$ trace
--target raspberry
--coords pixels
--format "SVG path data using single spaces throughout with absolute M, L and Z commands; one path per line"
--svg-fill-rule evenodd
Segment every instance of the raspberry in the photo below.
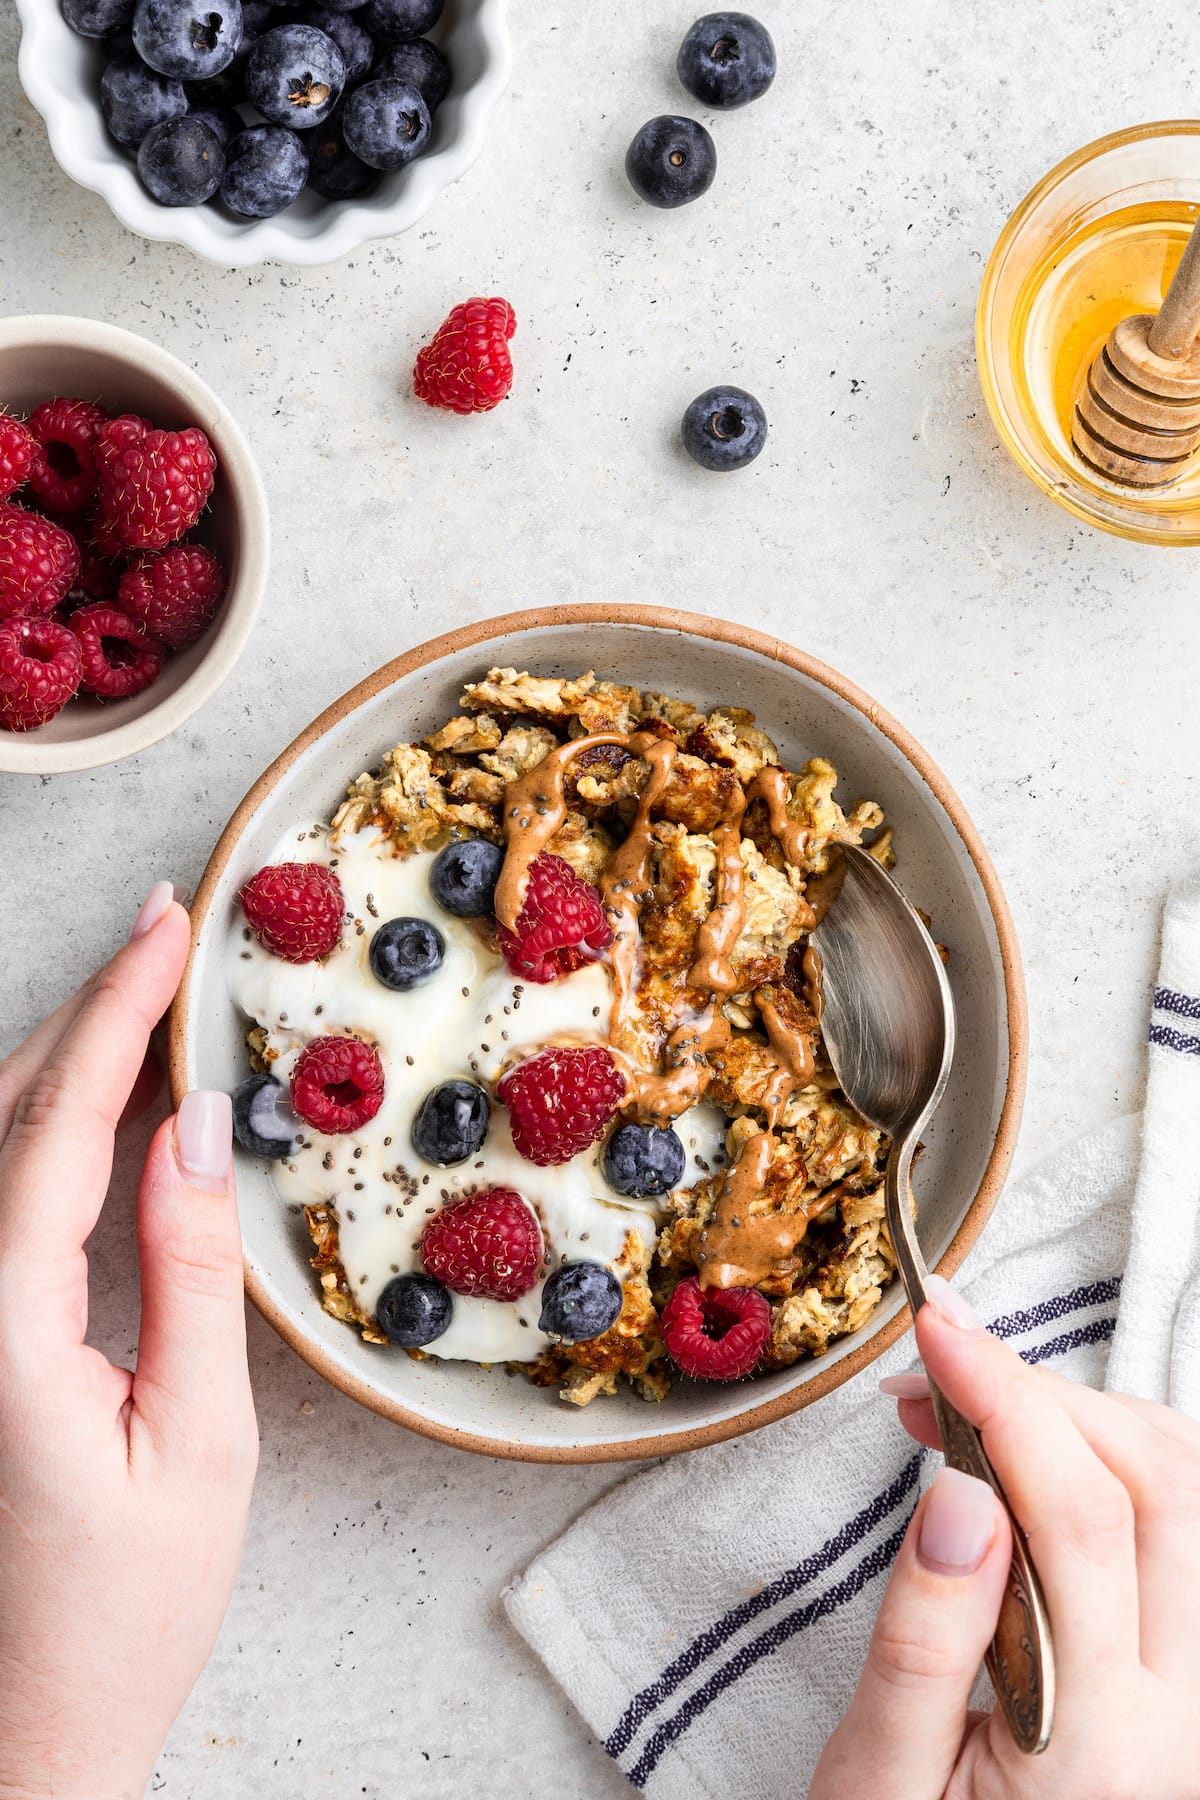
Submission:
M 100 510 L 113 539 L 127 550 L 158 550 L 175 542 L 196 524 L 212 492 L 216 460 L 205 434 L 194 426 L 179 432 L 156 430 L 135 415 L 124 415 L 101 426 L 95 452 Z
M 565 860 L 549 852 L 541 852 L 531 864 L 526 895 L 513 932 L 498 924 L 497 931 L 499 947 L 511 971 L 533 983 L 546 984 L 592 961 L 612 942 L 612 934 L 598 891 L 578 877 Z
M 121 563 L 128 553 L 121 537 L 119 525 L 105 516 L 102 512 L 98 511 L 92 517 L 90 542 L 99 557 L 109 564 Z
M 444 1206 L 427 1224 L 420 1246 L 425 1271 L 457 1294 L 511 1302 L 527 1292 L 536 1283 L 542 1254 L 541 1230 L 533 1213 L 521 1196 L 508 1188 L 485 1189 Z
M 25 424 L 8 414 L 0 413 L 0 499 L 6 499 L 28 480 L 37 454 L 36 442 Z
M 0 502 L 0 619 L 19 614 L 48 613 L 61 603 L 78 575 L 80 566 L 79 548 L 70 533 L 52 521 L 7 502 Z
M 334 872 L 321 864 L 291 862 L 263 867 L 243 888 L 240 897 L 243 911 L 263 947 L 284 960 L 295 963 L 308 963 L 331 953 L 340 939 L 344 913 L 344 900 L 340 881 Z
M 368 1122 L 379 1110 L 384 1094 L 384 1074 L 376 1049 L 359 1038 L 329 1036 L 310 1041 L 297 1059 L 291 1076 L 291 1098 L 294 1111 L 309 1125 L 326 1134 L 352 1132 Z
M 208 626 L 223 596 L 226 582 L 220 562 L 210 550 L 197 545 L 177 545 L 158 553 L 139 557 L 119 579 L 119 600 L 122 607 L 154 637 L 174 648 L 184 648 L 197 640 Z
M 516 322 L 512 307 L 505 299 L 475 297 L 455 307 L 428 344 L 419 351 L 414 370 L 415 395 L 429 405 L 462 414 L 489 411 L 506 398 L 512 386 L 513 370 L 507 342 L 515 332 Z
M 69 628 L 47 617 L 17 617 L 0 622 L 0 730 L 23 731 L 37 728 L 56 715 L 78 689 L 81 672 L 81 657 L 78 643 Z
M 29 482 L 39 501 L 52 512 L 74 513 L 85 509 L 96 491 L 95 447 L 100 428 L 109 417 L 101 408 L 83 400 L 59 398 L 41 404 L 30 416 L 28 428 L 39 445 Z
M 625 1080 L 606 1048 L 597 1046 L 584 1048 L 552 1047 L 517 1063 L 498 1083 L 497 1095 L 509 1111 L 513 1141 L 520 1155 L 541 1166 L 562 1164 L 584 1151 L 599 1138 L 625 1093 Z
M 681 1280 L 661 1314 L 660 1329 L 669 1354 L 684 1374 L 708 1380 L 733 1380 L 749 1374 L 758 1363 L 771 1333 L 771 1309 L 762 1293 L 752 1288 L 702 1289 L 694 1276 Z
M 68 625 L 79 641 L 83 670 L 80 686 L 83 691 L 103 699 L 126 699 L 144 691 L 161 673 L 165 653 L 163 646 L 147 636 L 141 627 L 115 606 L 98 603 L 81 607 L 69 616 Z

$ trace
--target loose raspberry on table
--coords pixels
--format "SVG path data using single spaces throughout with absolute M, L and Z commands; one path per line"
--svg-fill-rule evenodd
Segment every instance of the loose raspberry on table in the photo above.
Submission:
M 178 545 L 137 558 L 119 579 L 119 602 L 123 608 L 153 636 L 173 648 L 181 649 L 195 642 L 209 625 L 225 592 L 225 574 L 215 554 L 201 545 Z
M 416 396 L 431 406 L 464 414 L 492 410 L 509 394 L 513 380 L 513 366 L 507 343 L 517 329 L 513 309 L 505 299 L 475 297 L 455 307 L 430 341 L 419 351 L 413 373 Z
M 143 628 L 112 604 L 96 603 L 79 608 L 68 617 L 67 624 L 79 641 L 83 666 L 81 690 L 101 699 L 126 699 L 144 691 L 160 675 L 165 655 L 164 647 L 145 633 Z
M 683 1373 L 700 1379 L 733 1380 L 749 1374 L 757 1365 L 771 1334 L 771 1309 L 764 1295 L 754 1288 L 702 1289 L 696 1277 L 682 1279 L 661 1314 L 660 1327 L 667 1351 Z
M 498 945 L 511 972 L 533 983 L 546 984 L 595 960 L 612 942 L 611 930 L 598 890 L 577 876 L 566 860 L 543 850 L 531 864 L 525 898 L 513 932 L 500 924 L 497 928 Z
M 66 626 L 43 616 L 15 616 L 0 623 L 0 729 L 17 732 L 35 729 L 54 717 L 78 689 L 82 666 L 79 642 Z
M 177 541 L 196 524 L 213 490 L 217 460 L 205 435 L 197 426 L 178 432 L 156 430 L 136 415 L 124 415 L 101 426 L 96 449 L 99 507 L 113 538 L 126 550 L 159 550 Z
M 0 619 L 20 614 L 48 613 L 61 603 L 80 572 L 79 548 L 70 533 L 52 521 L 7 502 L 0 502 Z
M 297 1115 L 316 1130 L 329 1135 L 355 1131 L 375 1116 L 382 1102 L 385 1083 L 381 1062 L 375 1048 L 358 1038 L 329 1036 L 310 1041 L 294 1064 L 291 1080 L 291 1103 Z
M 95 454 L 99 431 L 110 416 L 99 407 L 84 400 L 57 397 L 38 406 L 30 416 L 29 428 L 38 445 L 29 482 L 39 501 L 52 512 L 75 513 L 89 506 L 97 485 Z
M 9 414 L 0 413 L 0 499 L 6 499 L 29 479 L 37 451 L 37 444 L 26 424 Z
M 292 862 L 265 866 L 244 885 L 240 896 L 243 912 L 263 947 L 287 962 L 306 963 L 327 955 L 336 947 L 341 935 L 345 909 L 343 892 L 337 874 L 322 864 Z
M 536 1284 L 542 1256 L 542 1233 L 534 1213 L 518 1193 L 509 1189 L 491 1187 L 446 1205 L 427 1224 L 421 1242 L 421 1257 L 427 1273 L 461 1296 L 478 1295 L 501 1301 L 516 1300 Z
M 515 1148 L 531 1162 L 543 1166 L 563 1164 L 590 1147 L 602 1134 L 624 1096 L 626 1082 L 607 1049 L 602 1046 L 576 1047 L 554 1046 L 520 1061 L 501 1078 L 496 1093 L 508 1110 Z

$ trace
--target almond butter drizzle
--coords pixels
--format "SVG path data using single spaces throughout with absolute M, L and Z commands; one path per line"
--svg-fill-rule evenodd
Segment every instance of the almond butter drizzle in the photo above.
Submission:
M 585 749 L 607 744 L 630 748 L 633 742 L 627 734 L 612 732 L 587 735 L 559 745 L 530 770 L 506 787 L 503 820 L 507 849 L 495 895 L 495 914 L 501 924 L 513 931 L 527 892 L 530 866 L 566 820 L 568 810 L 564 792 L 564 780 L 568 764 Z
M 563 743 L 506 788 L 503 823 L 508 847 L 496 892 L 495 916 L 513 930 L 527 891 L 530 866 L 565 822 L 568 810 L 563 786 L 570 762 L 585 749 L 608 744 L 631 750 L 650 765 L 630 832 L 610 858 L 602 879 L 602 896 L 614 934 L 610 960 L 615 995 L 609 1045 L 627 1075 L 623 1112 L 664 1125 L 701 1100 L 714 1074 L 709 1057 L 730 1041 L 731 1029 L 721 1010 L 721 998 L 737 990 L 738 979 L 730 958 L 744 926 L 746 913 L 741 828 L 748 803 L 759 794 L 766 804 L 770 826 L 789 862 L 798 863 L 808 846 L 808 830 L 786 816 L 787 773 L 775 764 L 764 767 L 747 789 L 736 783 L 726 815 L 712 831 L 718 859 L 714 905 L 698 930 L 687 985 L 711 997 L 709 1008 L 677 1026 L 667 1042 L 662 1073 L 641 1069 L 629 1046 L 640 949 L 640 912 L 646 893 L 653 842 L 650 812 L 670 780 L 679 747 L 651 732 L 591 734 Z M 769 1125 L 776 1126 L 791 1094 L 813 1077 L 812 1049 L 802 1034 L 787 1026 L 769 1003 L 759 1003 L 775 1069 L 765 1101 Z M 816 920 L 805 902 L 798 897 L 803 927 Z
M 769 1131 L 747 1139 L 736 1161 L 724 1177 L 712 1218 L 699 1234 L 698 1278 L 702 1288 L 760 1285 L 793 1256 L 812 1218 L 829 1205 L 828 1195 L 819 1196 L 808 1208 L 789 1213 L 750 1213 L 751 1204 L 760 1199 L 776 1143 Z

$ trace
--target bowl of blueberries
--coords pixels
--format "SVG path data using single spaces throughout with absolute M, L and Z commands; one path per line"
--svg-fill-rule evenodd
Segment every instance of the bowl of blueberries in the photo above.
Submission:
M 402 232 L 423 217 L 438 193 L 477 160 L 491 112 L 509 77 L 507 0 L 303 0 L 291 6 L 268 0 L 93 0 L 18 0 L 22 31 L 18 70 L 24 90 L 44 119 L 55 158 L 72 179 L 100 194 L 123 223 L 144 237 L 177 242 L 217 265 L 236 267 L 271 261 L 300 265 L 327 264 L 369 240 Z

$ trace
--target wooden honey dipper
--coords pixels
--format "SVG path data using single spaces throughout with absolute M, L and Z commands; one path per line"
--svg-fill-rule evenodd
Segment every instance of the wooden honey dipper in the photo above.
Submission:
M 1107 479 L 1136 488 L 1159 488 L 1181 479 L 1200 441 L 1200 223 L 1192 230 L 1159 313 L 1127 316 L 1115 328 L 1090 370 L 1075 410 L 1072 434 L 1075 449 L 1082 459 Z

